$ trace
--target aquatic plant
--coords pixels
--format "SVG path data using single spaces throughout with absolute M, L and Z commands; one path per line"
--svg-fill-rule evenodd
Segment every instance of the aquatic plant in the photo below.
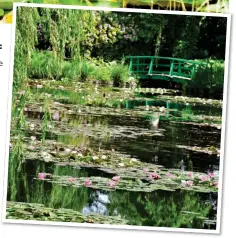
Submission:
M 116 189 L 130 191 L 136 191 L 151 192 L 156 190 L 173 191 L 180 189 L 185 190 L 189 190 L 206 193 L 211 192 L 217 192 L 217 185 L 218 181 L 206 175 L 199 175 L 199 177 L 196 173 L 191 181 L 190 178 L 186 179 L 186 174 L 182 174 L 175 171 L 176 177 L 169 178 L 171 177 L 166 178 L 165 170 L 161 171 L 162 177 L 155 172 L 149 173 L 148 176 L 139 177 L 137 176 L 136 178 L 126 177 L 128 175 L 123 174 L 121 179 L 119 181 L 115 181 L 112 179 L 102 177 L 98 177 L 92 176 L 87 178 L 81 177 L 74 178 L 71 182 L 71 177 L 65 176 L 50 175 L 50 177 L 46 178 L 36 178 L 34 179 L 44 180 L 51 183 L 55 183 L 59 185 L 66 186 L 71 186 L 79 188 L 82 186 L 89 187 L 95 189 L 100 189 L 105 190 Z
M 127 224 L 128 221 L 117 216 L 106 216 L 99 214 L 89 214 L 85 215 L 80 212 L 70 209 L 56 209 L 43 206 L 45 205 L 34 203 L 29 203 L 11 202 L 7 202 L 7 211 L 6 219 L 19 220 L 17 219 L 24 220 L 34 220 L 45 221 L 66 222 L 89 223 L 112 224 Z

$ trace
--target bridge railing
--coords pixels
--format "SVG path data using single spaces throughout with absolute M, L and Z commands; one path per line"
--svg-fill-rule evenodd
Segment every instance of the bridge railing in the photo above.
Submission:
M 188 60 L 184 59 L 167 57 L 147 56 L 129 56 L 125 58 L 130 61 L 129 62 L 129 73 L 142 76 L 146 75 L 147 76 L 156 76 L 158 79 L 158 76 L 183 79 L 189 80 L 192 79 L 193 76 L 197 66 L 203 64 L 202 62 L 198 62 L 193 60 Z

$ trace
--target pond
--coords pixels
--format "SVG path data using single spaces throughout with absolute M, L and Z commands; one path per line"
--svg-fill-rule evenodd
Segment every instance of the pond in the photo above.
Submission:
M 218 178 L 221 129 L 221 102 L 216 100 L 183 97 L 180 93 L 163 89 L 143 89 L 117 88 L 110 86 L 93 86 L 79 83 L 68 88 L 64 82 L 50 82 L 48 86 L 41 81 L 32 81 L 30 95 L 25 107 L 26 127 L 21 129 L 23 133 L 23 163 L 18 168 L 13 160 L 16 150 L 18 137 L 15 133 L 15 125 L 12 121 L 8 193 L 8 218 L 36 219 L 45 220 L 136 225 L 145 226 L 191 228 L 201 229 L 216 229 L 217 205 L 217 189 L 214 185 Z M 49 99 L 48 106 L 50 110 L 46 111 L 42 99 L 46 97 Z M 47 213 L 42 212 L 41 205 L 47 209 Z M 74 213 L 78 220 L 71 218 Z

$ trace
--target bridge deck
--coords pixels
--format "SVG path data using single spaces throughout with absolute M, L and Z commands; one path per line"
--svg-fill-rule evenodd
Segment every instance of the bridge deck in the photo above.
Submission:
M 167 80 L 179 82 L 186 82 L 192 79 L 196 70 L 198 66 L 204 64 L 204 63 L 191 60 L 182 59 L 178 58 L 163 57 L 149 56 L 129 56 L 125 58 L 129 61 L 129 74 L 134 75 L 138 78 L 143 79 L 150 79 Z

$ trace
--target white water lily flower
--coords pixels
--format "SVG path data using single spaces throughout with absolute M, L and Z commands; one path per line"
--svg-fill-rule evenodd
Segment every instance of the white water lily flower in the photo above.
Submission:
M 29 149 L 30 150 L 34 150 L 36 148 L 33 146 L 29 146 L 28 150 Z
M 159 111 L 160 109 L 160 112 L 164 112 L 165 111 L 165 107 L 160 107 Z
M 50 160 L 51 158 L 52 157 L 48 154 L 43 158 L 46 160 Z
M 54 127 L 51 125 L 47 125 L 47 126 L 48 129 L 52 129 Z
M 32 136 L 30 137 L 32 141 L 35 141 L 36 139 L 36 137 L 34 136 Z
M 123 167 L 124 167 L 124 163 L 119 163 L 118 166 Z
M 106 159 L 107 158 L 106 155 L 102 155 L 101 157 L 102 159 Z
M 42 152 L 42 156 L 48 156 L 48 153 L 46 152 Z
M 137 162 L 139 161 L 135 158 L 131 158 L 131 160 L 129 161 L 133 162 Z
M 73 151 L 70 153 L 74 154 L 77 154 L 77 151 Z
M 67 148 L 65 150 L 66 153 L 70 153 L 71 151 L 71 149 Z
M 187 186 L 187 181 L 183 180 L 181 180 L 181 184 L 185 186 L 186 184 Z
M 30 124 L 29 127 L 29 128 L 31 131 L 34 130 L 35 126 L 34 124 Z
M 99 158 L 97 156 L 93 156 L 92 158 L 93 160 L 97 160 Z
M 76 154 L 80 157 L 82 157 L 84 155 L 81 153 Z

